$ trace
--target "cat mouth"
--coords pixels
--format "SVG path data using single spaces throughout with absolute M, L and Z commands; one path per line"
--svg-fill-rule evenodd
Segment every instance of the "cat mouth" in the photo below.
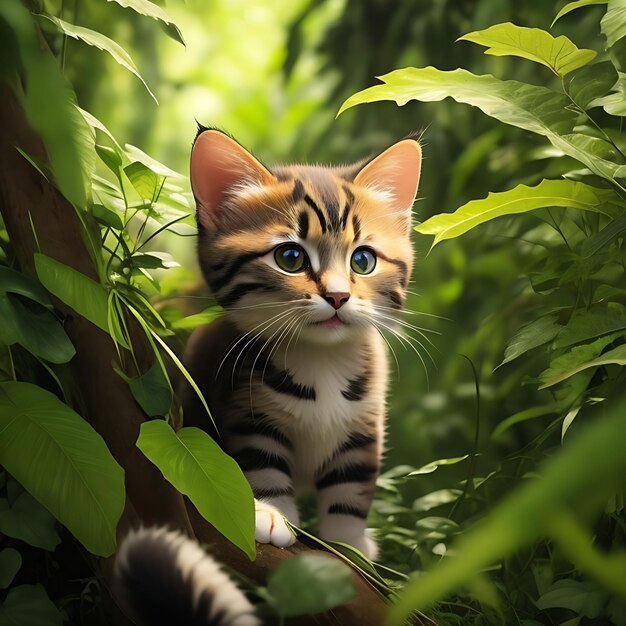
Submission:
M 341 327 L 346 324 L 339 318 L 337 314 L 336 314 L 331 317 L 325 320 L 319 321 L 314 323 L 314 325 L 332 329 Z

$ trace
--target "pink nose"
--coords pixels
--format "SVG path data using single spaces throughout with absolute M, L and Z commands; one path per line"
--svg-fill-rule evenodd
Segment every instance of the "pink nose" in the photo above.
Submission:
M 350 294 L 346 292 L 335 292 L 333 293 L 327 293 L 323 296 L 326 301 L 336 310 L 342 307 L 350 298 Z

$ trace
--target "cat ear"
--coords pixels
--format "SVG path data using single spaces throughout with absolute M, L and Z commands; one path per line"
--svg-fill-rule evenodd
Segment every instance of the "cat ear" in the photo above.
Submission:
M 191 186 L 197 202 L 199 222 L 206 227 L 210 226 L 218 213 L 225 195 L 237 185 L 260 184 L 276 182 L 275 178 L 261 163 L 229 136 L 217 130 L 205 130 L 198 135 L 192 149 L 190 168 Z
M 410 212 L 416 196 L 421 171 L 421 149 L 419 143 L 412 139 L 405 139 L 393 145 L 362 167 L 354 179 L 354 184 L 375 189 L 391 194 L 394 208 L 398 211 Z

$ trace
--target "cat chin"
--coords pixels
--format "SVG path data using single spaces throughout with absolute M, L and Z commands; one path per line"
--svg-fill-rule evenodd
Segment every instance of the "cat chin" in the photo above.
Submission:
M 302 330 L 298 342 L 303 342 L 321 345 L 332 345 L 354 340 L 363 330 L 359 326 L 352 324 L 343 324 L 339 326 L 330 327 L 317 323 L 306 325 Z

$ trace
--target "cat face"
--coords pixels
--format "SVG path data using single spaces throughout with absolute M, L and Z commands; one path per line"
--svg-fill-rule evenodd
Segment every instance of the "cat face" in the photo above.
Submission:
M 415 140 L 402 140 L 366 164 L 345 168 L 302 166 L 272 168 L 271 172 L 229 137 L 215 130 L 200 132 L 191 155 L 191 181 L 198 208 L 200 267 L 214 295 L 240 330 L 263 338 L 272 345 L 293 341 L 326 344 L 356 339 L 357 334 L 375 323 L 381 330 L 393 323 L 394 312 L 402 307 L 413 260 L 412 247 L 409 239 L 411 210 L 418 184 L 421 153 Z

